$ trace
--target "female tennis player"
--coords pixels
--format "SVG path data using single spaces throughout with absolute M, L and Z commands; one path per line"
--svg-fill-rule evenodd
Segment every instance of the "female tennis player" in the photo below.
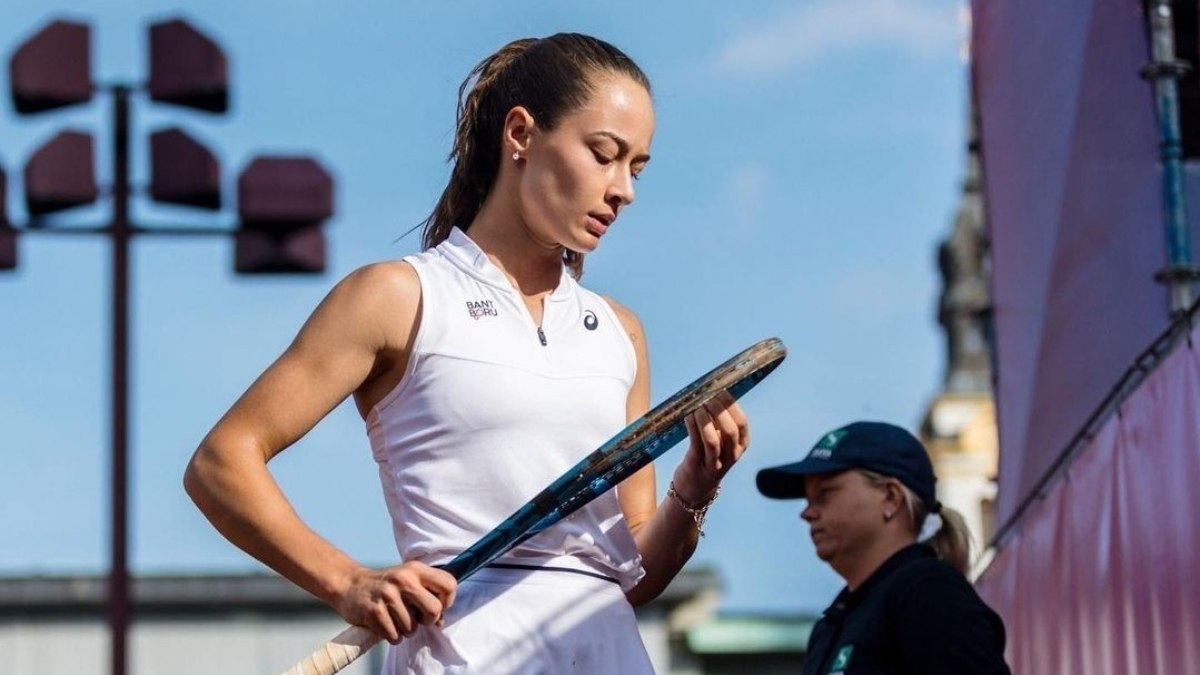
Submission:
M 369 628 L 391 643 L 384 673 L 652 673 L 631 607 L 657 597 L 690 557 L 721 480 L 750 443 L 747 419 L 733 399 L 722 395 L 688 418 L 689 445 L 663 501 L 657 500 L 653 465 L 461 583 L 435 566 L 448 561 L 649 407 L 649 369 L 643 328 L 632 311 L 579 285 L 584 257 L 621 229 L 618 218 L 635 199 L 635 182 L 650 160 L 654 113 L 648 78 L 628 56 L 602 40 L 576 33 L 513 41 L 477 65 L 460 89 L 451 179 L 426 224 L 423 254 L 367 266 L 349 274 L 318 306 L 287 350 L 262 374 L 202 441 L 187 469 L 184 486 L 201 509 L 227 539 L 336 609 L 348 622 Z M 353 560 L 300 521 L 266 466 L 350 394 L 362 414 L 390 513 L 401 565 L 376 570 Z

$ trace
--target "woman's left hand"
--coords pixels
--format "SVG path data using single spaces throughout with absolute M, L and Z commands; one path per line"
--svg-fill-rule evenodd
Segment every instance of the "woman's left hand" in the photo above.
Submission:
M 723 477 L 740 458 L 749 446 L 750 434 L 748 419 L 742 409 L 728 392 L 723 391 L 685 419 L 689 435 L 689 448 L 683 460 L 676 470 L 674 477 L 675 488 L 685 502 L 692 504 L 700 504 L 709 500 L 718 487 Z

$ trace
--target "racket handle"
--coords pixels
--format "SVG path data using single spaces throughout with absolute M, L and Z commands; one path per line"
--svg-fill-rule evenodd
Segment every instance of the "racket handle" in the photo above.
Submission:
M 350 626 L 344 630 L 331 640 L 300 661 L 281 675 L 334 675 L 352 662 L 379 642 L 380 638 L 370 630 L 357 626 Z

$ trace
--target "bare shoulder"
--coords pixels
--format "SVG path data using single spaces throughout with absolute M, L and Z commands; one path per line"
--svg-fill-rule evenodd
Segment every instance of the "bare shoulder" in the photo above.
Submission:
M 641 322 L 636 313 L 610 296 L 604 295 L 603 298 L 611 307 L 624 328 L 634 343 L 639 349 L 643 347 L 644 343 L 644 331 Z
M 417 315 L 420 299 L 420 284 L 414 269 L 402 260 L 367 265 L 354 270 L 338 282 L 322 301 L 306 323 L 296 341 L 297 347 L 340 345 L 344 347 L 359 346 L 371 352 L 386 349 L 397 342 L 404 344 Z
M 377 326 L 382 332 L 379 336 L 381 349 L 402 347 L 406 345 L 419 314 L 421 295 L 420 279 L 415 269 L 407 262 L 397 260 L 368 264 L 353 271 L 341 281 L 331 294 L 331 299 L 341 295 L 341 302 L 350 308 L 350 319 L 360 321 L 365 325 Z
M 369 264 L 354 270 L 341 280 L 327 296 L 302 334 L 310 340 L 301 339 L 299 343 L 309 342 L 319 348 L 323 346 L 338 354 L 349 355 L 357 354 L 363 360 L 354 362 L 355 380 L 351 386 L 361 413 L 364 414 L 398 382 L 404 371 L 420 319 L 421 305 L 421 287 L 418 273 L 409 263 L 397 260 Z
M 408 262 L 397 260 L 369 264 L 358 268 L 347 275 L 338 285 L 349 295 L 364 302 L 379 301 L 414 301 L 419 299 L 420 289 L 419 278 L 414 268 Z

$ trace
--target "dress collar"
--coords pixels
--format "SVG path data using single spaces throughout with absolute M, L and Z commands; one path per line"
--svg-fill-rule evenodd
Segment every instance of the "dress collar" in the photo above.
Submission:
M 473 277 L 489 285 L 511 293 L 518 292 L 503 271 L 495 265 L 483 250 L 460 227 L 454 226 L 446 240 L 437 247 L 458 267 Z M 567 299 L 572 294 L 575 281 L 563 265 L 559 283 L 547 298 L 552 301 Z

